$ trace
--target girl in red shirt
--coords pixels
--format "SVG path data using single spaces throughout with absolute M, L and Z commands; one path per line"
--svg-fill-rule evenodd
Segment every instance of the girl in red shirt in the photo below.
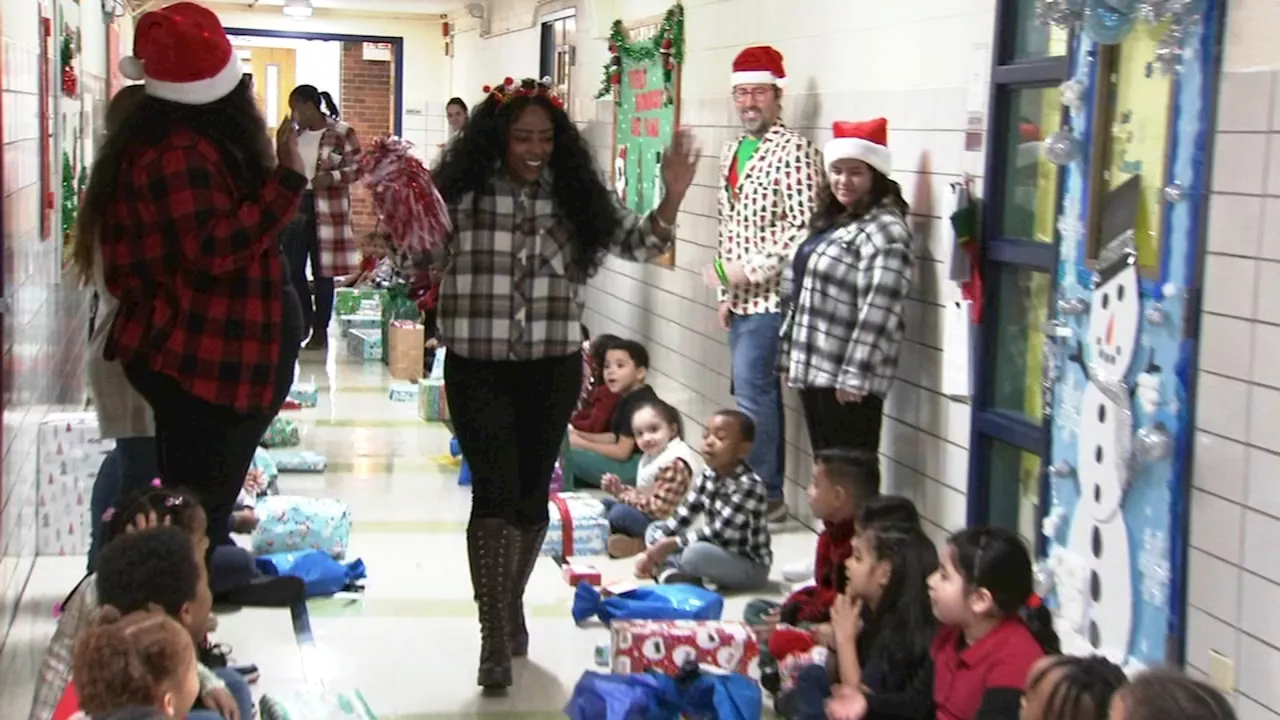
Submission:
M 1046 654 L 1058 654 L 1060 644 L 1051 624 L 1051 615 L 1034 592 L 1032 564 L 1028 550 L 1016 533 L 995 526 L 965 529 L 952 536 L 940 554 L 940 567 L 929 577 L 929 594 L 935 616 L 944 626 L 930 648 L 934 663 L 934 694 L 938 720 L 1018 720 L 1026 678 L 1033 664 Z

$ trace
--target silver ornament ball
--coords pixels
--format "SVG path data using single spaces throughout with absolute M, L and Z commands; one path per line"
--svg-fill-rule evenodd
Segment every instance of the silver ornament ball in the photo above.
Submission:
M 1159 422 L 1155 424 L 1141 429 L 1134 435 L 1134 451 L 1136 456 L 1140 461 L 1148 463 L 1158 462 L 1169 457 L 1172 451 L 1173 439 L 1164 424 Z
M 1165 186 L 1161 192 L 1165 201 L 1171 204 L 1179 204 L 1186 198 L 1186 189 L 1182 184 L 1175 181 Z
M 1055 165 L 1062 166 L 1068 165 L 1080 158 L 1083 152 L 1082 144 L 1078 138 L 1072 134 L 1069 129 L 1063 128 L 1055 132 L 1043 141 L 1042 151 L 1044 158 Z

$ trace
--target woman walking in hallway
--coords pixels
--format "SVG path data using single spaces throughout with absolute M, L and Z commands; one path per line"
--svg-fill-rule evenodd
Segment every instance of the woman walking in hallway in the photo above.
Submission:
M 298 129 L 298 145 L 309 186 L 303 195 L 297 216 L 287 231 L 286 249 L 294 287 L 302 302 L 303 321 L 311 334 L 307 350 L 326 348 L 334 301 L 335 278 L 359 272 L 360 255 L 352 224 L 350 186 L 358 180 L 360 147 L 355 131 L 339 119 L 339 111 L 330 94 L 310 85 L 300 85 L 292 91 L 289 101 L 292 118 Z M 314 283 L 314 303 L 308 287 L 306 271 L 309 259 Z
M 904 306 L 911 287 L 914 262 L 911 233 L 906 222 L 908 208 L 897 183 L 889 179 L 891 161 L 884 118 L 862 123 L 835 123 L 835 138 L 826 144 L 822 155 L 830 183 L 820 191 L 818 208 L 810 224 L 811 234 L 799 247 L 784 275 L 782 295 L 788 310 L 781 334 L 780 369 L 791 387 L 799 389 L 813 452 L 840 447 L 876 451 L 879 445 L 884 399 L 893 383 L 905 327 Z
M 450 145 L 434 177 L 453 219 L 454 231 L 437 259 L 445 268 L 439 303 L 439 326 L 449 353 L 445 368 L 450 410 L 461 447 L 471 469 L 473 500 L 467 538 L 472 582 L 481 624 L 481 649 L 477 683 L 488 690 L 503 690 L 512 684 L 511 657 L 527 654 L 528 636 L 523 610 L 523 594 L 546 533 L 550 476 L 580 390 L 582 360 L 580 330 L 582 285 L 597 271 L 608 251 L 636 261 L 656 257 L 672 248 L 677 211 L 693 179 L 698 154 L 688 133 L 679 131 L 661 166 L 665 192 L 658 208 L 642 218 L 620 207 L 593 162 L 590 148 L 548 86 L 528 79 L 517 85 L 508 79 L 478 106 L 460 135 Z
M 146 80 L 146 97 L 135 112 L 147 122 L 130 122 L 108 137 L 96 165 L 111 172 L 98 192 L 91 185 L 83 210 L 102 219 L 99 234 L 106 289 L 121 303 L 105 343 L 104 359 L 122 361 L 127 378 L 154 410 L 160 473 L 167 487 L 187 487 L 199 495 L 207 514 L 211 548 L 229 542 L 229 518 L 260 437 L 282 404 L 291 384 L 302 333 L 301 311 L 288 283 L 277 236 L 295 211 L 306 181 L 292 123 L 281 123 L 274 158 L 264 120 L 216 14 L 194 3 L 183 2 L 144 14 L 137 22 L 133 57 L 121 63 L 127 77 Z

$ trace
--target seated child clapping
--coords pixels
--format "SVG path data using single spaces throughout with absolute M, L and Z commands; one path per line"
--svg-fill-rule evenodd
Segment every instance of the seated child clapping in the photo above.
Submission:
M 204 556 L 182 530 L 162 525 L 122 535 L 107 545 L 101 555 L 95 585 L 99 602 L 117 609 L 123 614 L 159 608 L 185 628 L 194 646 L 203 642 L 208 626 L 212 602 Z M 221 688 L 207 688 L 203 682 L 196 705 L 204 711 L 187 714 L 188 720 L 215 720 L 219 717 L 233 720 L 252 717 L 253 699 L 247 683 L 234 671 L 225 669 L 217 674 L 227 685 Z M 197 673 L 208 674 L 200 666 Z
M 187 718 L 200 692 L 195 649 L 190 636 L 180 624 L 160 610 L 144 610 L 122 616 L 118 609 L 108 606 L 101 609 L 76 642 L 73 674 L 81 711 L 95 718 Z
M 568 434 L 568 448 L 562 456 L 565 488 L 572 489 L 580 482 L 599 487 L 605 474 L 615 475 L 625 484 L 634 485 L 640 454 L 637 450 L 631 423 L 634 410 L 642 404 L 658 399 L 654 390 L 645 383 L 649 362 L 648 352 L 641 344 L 632 340 L 619 340 L 608 349 L 602 374 L 606 387 L 620 398 L 612 417 L 607 431 L 598 433 L 581 432 L 571 425 Z
M 938 720 L 1019 719 L 1021 700 L 1030 668 L 1044 655 L 1059 653 L 1059 643 L 1049 611 L 1035 593 L 1031 557 L 1027 547 L 1016 533 L 999 527 L 968 528 L 953 535 L 941 551 L 939 569 L 929 578 L 929 592 L 936 617 L 943 626 L 931 648 L 935 675 L 935 699 Z
M 654 577 L 663 583 L 709 584 L 724 590 L 751 590 L 766 587 L 772 561 L 771 538 L 766 518 L 768 500 L 764 483 L 745 461 L 754 440 L 755 426 L 750 417 L 738 410 L 721 410 L 709 419 L 705 429 L 702 452 L 707 466 L 699 475 L 693 488 L 668 521 L 651 525 L 646 537 L 649 547 L 636 564 L 636 577 Z M 694 530 L 693 525 L 700 517 L 706 522 Z
M 659 399 L 639 405 L 632 417 L 632 425 L 637 445 L 642 454 L 637 471 L 636 487 L 626 487 L 616 475 L 604 475 L 602 488 L 615 497 L 604 501 L 610 526 L 611 536 L 608 543 L 608 553 L 613 558 L 630 557 L 644 550 L 644 534 L 652 522 L 669 518 L 688 492 L 695 469 L 701 468 L 697 453 L 684 442 L 680 414 L 675 408 Z
M 836 599 L 831 608 L 831 626 L 835 653 L 829 665 L 836 667 L 835 679 L 829 677 L 827 665 L 812 665 L 798 672 L 795 687 L 779 699 L 778 712 L 791 720 L 829 719 L 836 720 L 886 719 L 921 720 L 933 719 L 933 677 L 930 647 L 938 629 L 927 592 L 928 579 L 938 566 L 937 549 L 917 525 L 886 524 L 860 525 L 851 542 L 851 553 L 845 563 L 846 591 Z

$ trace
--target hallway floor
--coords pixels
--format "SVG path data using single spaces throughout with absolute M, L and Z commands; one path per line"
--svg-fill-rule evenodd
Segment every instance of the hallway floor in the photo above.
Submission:
M 593 668 L 594 647 L 608 641 L 608 632 L 595 621 L 584 628 L 575 627 L 568 613 L 573 592 L 551 560 L 541 559 L 530 583 L 526 601 L 531 637 L 530 657 L 515 665 L 515 684 L 507 698 L 481 698 L 474 681 L 479 638 L 466 558 L 464 531 L 469 505 L 469 489 L 456 484 L 457 471 L 434 461 L 448 450 L 450 435 L 444 425 L 422 423 L 413 402 L 392 402 L 388 397 L 389 377 L 380 363 L 354 364 L 346 360 L 343 347 L 335 345 L 323 366 L 317 353 L 305 353 L 297 379 L 320 385 L 319 408 L 290 413 L 303 427 L 302 448 L 326 454 L 329 469 L 324 475 L 282 474 L 279 485 L 283 494 L 335 497 L 350 505 L 355 523 L 349 559 L 362 558 L 370 571 L 364 594 L 312 600 L 303 615 L 284 610 L 248 609 L 221 614 L 215 641 L 232 646 L 236 661 L 257 663 L 263 672 L 255 692 L 316 687 L 360 690 L 381 720 L 415 720 L 480 717 L 533 719 L 563 717 L 560 711 L 582 671 Z M 84 558 L 38 558 L 0 663 L 0 720 L 25 720 L 35 674 L 54 626 L 52 609 L 83 575 Z M 808 530 L 774 534 L 775 579 L 783 567 L 812 556 L 815 538 Z M 631 578 L 632 561 L 591 558 L 609 583 Z M 724 618 L 739 620 L 748 597 L 729 597 Z

